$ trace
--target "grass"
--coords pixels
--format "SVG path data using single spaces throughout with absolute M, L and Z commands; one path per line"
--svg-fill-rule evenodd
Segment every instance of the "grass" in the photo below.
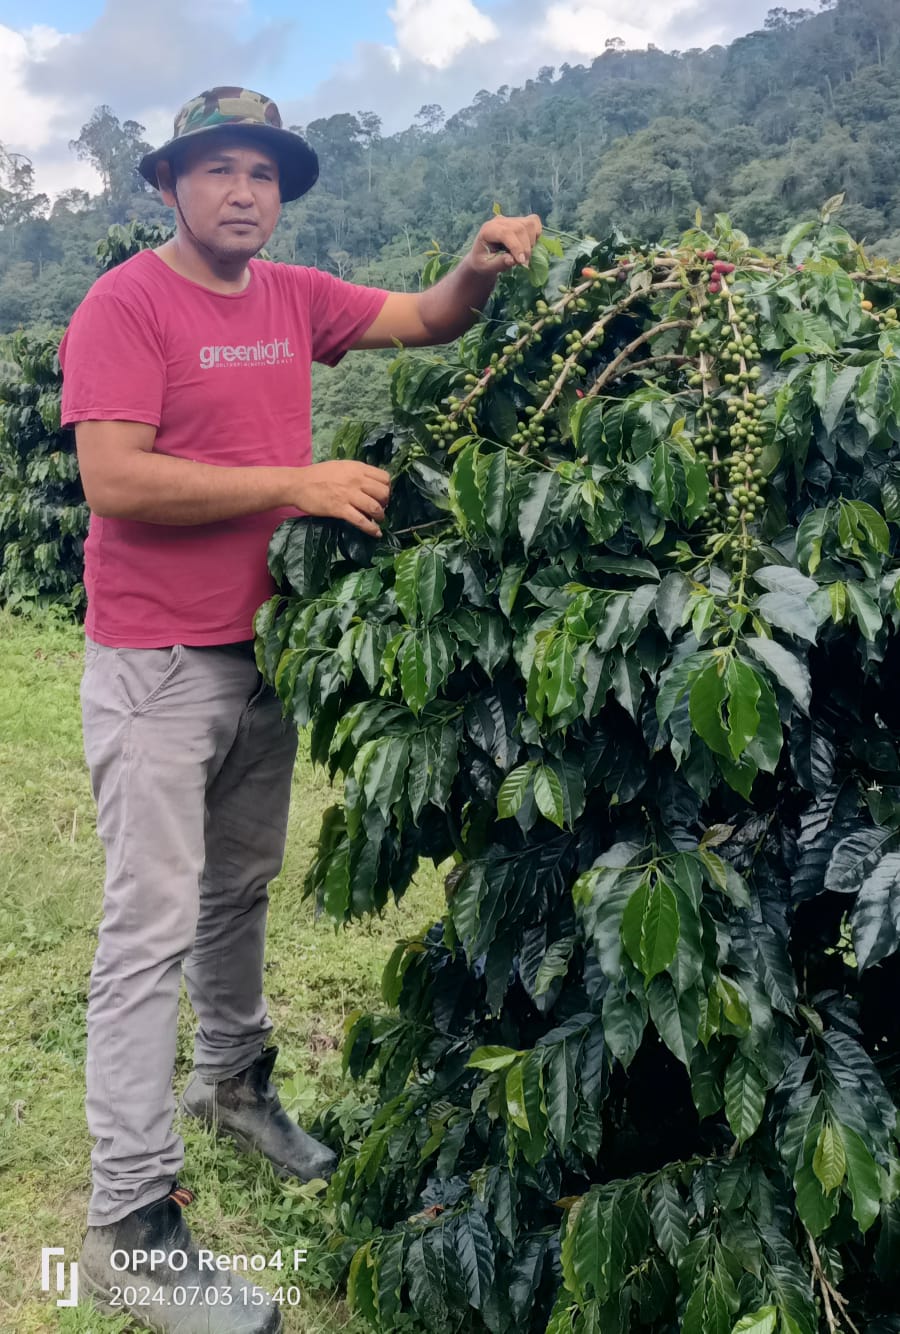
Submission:
M 102 896 L 103 858 L 82 747 L 78 693 L 82 652 L 82 630 L 52 615 L 20 620 L 0 611 L 0 1047 L 4 1053 L 0 1068 L 0 1330 L 23 1334 L 50 1329 L 96 1334 L 130 1329 L 127 1319 L 103 1317 L 87 1306 L 61 1312 L 40 1288 L 41 1246 L 63 1246 L 70 1260 L 80 1251 L 89 1191 L 89 1140 L 83 1108 L 86 1001 Z M 417 933 L 441 915 L 440 877 L 429 869 L 400 904 L 378 918 L 337 933 L 299 895 L 322 812 L 334 798 L 325 776 L 311 766 L 301 737 L 285 866 L 272 888 L 267 963 L 267 995 L 280 1054 L 275 1073 L 287 1108 L 304 1121 L 333 1102 L 345 1098 L 349 1117 L 363 1093 L 341 1075 L 339 1049 L 345 1015 L 358 1007 L 378 1007 L 380 972 L 397 938 Z M 309 1261 L 298 1277 L 303 1301 L 284 1310 L 287 1334 L 362 1330 L 331 1279 L 329 1207 L 313 1192 L 277 1180 L 264 1159 L 244 1156 L 191 1123 L 181 1123 L 187 1154 L 181 1181 L 197 1193 L 187 1217 L 198 1243 L 222 1253 L 251 1254 L 308 1247 Z M 192 1012 L 183 994 L 175 1080 L 179 1092 L 190 1071 Z M 266 1271 L 258 1280 L 269 1287 L 296 1281 L 291 1269 Z

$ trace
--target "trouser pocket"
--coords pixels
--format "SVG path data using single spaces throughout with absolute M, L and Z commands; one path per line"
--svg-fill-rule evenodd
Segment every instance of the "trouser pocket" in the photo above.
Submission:
M 155 649 L 142 649 L 120 648 L 113 650 L 115 657 L 115 678 L 129 710 L 133 715 L 146 711 L 174 679 L 184 658 L 184 645 L 177 644 L 170 647 Z

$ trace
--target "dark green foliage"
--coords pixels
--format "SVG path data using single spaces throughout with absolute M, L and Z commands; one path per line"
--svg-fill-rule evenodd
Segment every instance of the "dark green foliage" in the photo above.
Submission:
M 58 357 L 59 331 L 44 333 L 19 331 L 8 342 L 10 360 L 2 364 L 0 380 L 0 547 L 4 553 L 0 580 L 0 601 L 11 607 L 56 602 L 80 613 L 84 610 L 83 547 L 90 517 L 78 474 L 74 433 L 60 428 L 62 380 Z M 159 226 L 132 222 L 128 227 L 113 225 L 96 248 L 97 265 L 105 272 L 145 248 L 161 244 L 172 232 Z
M 275 534 L 271 564 L 284 590 L 258 613 L 258 659 L 344 794 L 327 815 L 306 889 L 337 923 L 367 915 L 406 889 L 421 858 L 449 864 L 444 920 L 397 947 L 383 975 L 384 1013 L 351 1016 L 344 1057 L 350 1073 L 377 1077 L 380 1096 L 361 1148 L 345 1156 L 331 1187 L 346 1236 L 363 1238 L 348 1274 L 351 1300 L 376 1328 L 392 1331 L 412 1314 L 431 1330 L 816 1333 L 843 1301 L 857 1327 L 896 1312 L 900 811 L 897 627 L 900 623 L 900 328 L 893 303 L 900 271 L 874 268 L 832 216 L 832 199 L 821 222 L 793 232 L 775 259 L 749 247 L 724 216 L 665 250 L 616 243 L 568 253 L 543 245 L 529 271 L 504 278 L 484 317 L 451 355 L 403 354 L 392 369 L 393 423 L 342 429 L 335 450 L 389 468 L 394 482 L 387 530 L 376 543 L 339 524 L 294 520 Z
M 158 248 L 174 234 L 174 227 L 156 223 L 147 224 L 134 220 L 127 225 L 115 224 L 110 226 L 104 239 L 99 242 L 96 248 L 96 256 L 99 269 L 104 273 L 146 249 Z
M 9 340 L 10 361 L 4 363 L 0 383 L 0 547 L 3 557 L 0 579 L 0 601 L 11 608 L 54 602 L 82 614 L 85 603 L 83 580 L 83 547 L 90 516 L 78 473 L 74 432 L 60 429 L 62 378 L 58 357 L 59 330 L 47 333 L 19 332 Z M 105 272 L 146 247 L 159 245 L 171 233 L 165 229 L 134 222 L 127 227 L 114 225 L 97 248 L 97 264 Z
M 0 550 L 3 564 L 0 573 L 0 602 L 12 608 L 58 603 L 80 612 L 84 605 L 83 570 L 83 543 L 87 530 L 88 514 L 78 474 L 73 434 L 60 428 L 61 375 L 57 353 L 59 333 L 44 336 L 25 332 L 14 335 L 9 344 L 11 359 L 0 378 Z

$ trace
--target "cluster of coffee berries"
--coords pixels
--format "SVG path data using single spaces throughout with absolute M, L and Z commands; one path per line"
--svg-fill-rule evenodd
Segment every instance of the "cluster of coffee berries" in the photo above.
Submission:
M 518 428 L 510 437 L 510 444 L 521 446 L 531 443 L 542 445 L 546 439 L 545 415 L 535 405 L 531 405 L 525 409 L 526 416 L 529 420 L 520 424 Z
M 463 411 L 463 401 L 452 394 L 446 401 L 446 410 L 438 412 L 431 421 L 425 425 L 426 432 L 438 443 L 450 444 L 459 434 L 458 420 Z M 474 402 L 474 398 L 482 396 L 487 385 L 479 384 L 466 399 Z
M 872 319 L 884 329 L 896 329 L 900 324 L 896 307 L 890 307 L 882 311 L 875 310 L 872 300 L 862 300 L 861 307 Z
M 711 295 L 716 296 L 722 292 L 723 280 L 735 271 L 735 264 L 719 259 L 715 250 L 698 251 L 698 258 L 712 265 L 708 277 L 707 289 Z
M 707 536 L 707 548 L 712 550 L 726 549 L 737 555 L 746 551 L 751 542 L 746 527 L 760 517 L 764 474 L 760 464 L 765 440 L 761 416 L 768 400 L 756 391 L 756 382 L 761 375 L 755 317 L 742 293 L 729 289 L 726 274 L 721 274 L 722 300 L 724 307 L 720 322 L 706 318 L 709 303 L 705 296 L 694 300 L 692 315 L 705 321 L 692 331 L 688 344 L 700 353 L 701 373 L 690 376 L 689 385 L 704 390 L 703 421 L 695 436 L 695 444 L 707 450 L 711 487 L 711 502 L 720 515 L 720 529 Z
M 727 503 L 726 516 L 732 522 L 751 522 L 757 517 L 761 502 L 761 485 L 764 477 L 760 464 L 764 443 L 763 427 L 759 417 L 767 402 L 765 396 L 747 392 L 743 397 L 731 397 L 726 400 L 726 411 L 730 420 L 729 437 L 731 452 L 723 463 L 730 491 L 730 499 L 720 490 L 713 496 L 720 505 Z
M 475 429 L 475 412 L 480 401 L 496 382 L 524 363 L 526 349 L 539 341 L 545 330 L 562 324 L 569 309 L 584 312 L 589 311 L 589 304 L 582 294 L 583 286 L 578 289 L 563 289 L 562 299 L 551 307 L 543 298 L 536 300 L 534 311 L 529 311 L 519 318 L 515 332 L 517 338 L 491 354 L 488 364 L 480 374 L 469 372 L 462 378 L 467 391 L 462 399 L 452 396 L 446 400 L 445 411 L 439 413 L 425 428 L 437 440 L 451 441 L 458 433 L 458 421 L 465 419 L 471 429 Z M 531 420 L 520 424 L 519 430 L 510 438 L 510 443 L 521 444 L 527 439 L 543 440 L 543 414 L 535 408 L 526 411 Z M 538 382 L 538 388 L 546 392 L 551 388 L 552 380 Z M 558 356 L 558 366 L 563 366 L 565 358 Z M 574 341 L 567 335 L 567 347 Z
M 491 354 L 488 364 L 480 374 L 469 372 L 462 378 L 466 392 L 462 398 L 451 396 L 425 429 L 438 442 L 451 442 L 458 434 L 460 421 L 465 420 L 470 430 L 476 430 L 475 416 L 479 403 L 495 383 L 525 363 L 527 350 L 538 345 L 545 332 L 579 315 L 587 316 L 584 329 L 570 328 L 557 349 L 551 354 L 545 377 L 535 381 L 535 388 L 546 397 L 541 403 L 528 406 L 508 440 L 511 445 L 543 444 L 546 439 L 548 413 L 553 400 L 570 377 L 582 378 L 589 373 L 585 363 L 602 343 L 602 330 L 592 336 L 592 305 L 586 294 L 602 286 L 609 277 L 586 269 L 592 280 L 572 288 L 561 288 L 561 299 L 551 305 L 543 298 L 537 300 L 533 309 L 519 318 L 515 329 L 507 334 L 516 337 Z
M 734 272 L 735 268 L 733 264 L 722 261 L 717 261 L 713 264 L 708 285 L 709 292 L 713 295 L 718 295 L 722 290 L 722 279 Z

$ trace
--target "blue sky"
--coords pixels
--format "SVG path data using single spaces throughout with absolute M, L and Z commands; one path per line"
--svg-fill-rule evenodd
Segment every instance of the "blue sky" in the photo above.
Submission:
M 289 125 L 340 112 L 376 111 L 388 133 L 408 126 L 423 103 L 439 103 L 448 115 L 470 102 L 478 90 L 520 85 L 543 65 L 591 63 L 612 36 L 639 50 L 651 43 L 668 50 L 724 43 L 761 24 L 773 0 L 609 0 L 27 0 L 0 0 L 0 143 L 33 159 L 39 188 L 52 195 L 72 186 L 96 190 L 98 183 L 86 164 L 75 161 L 68 146 L 97 105 L 108 104 L 120 118 L 140 121 L 151 143 L 167 138 L 174 113 L 187 98 L 217 83 L 239 83 L 275 96 Z
M 388 16 L 388 3 L 382 5 L 371 0 L 329 0 L 325 3 L 300 4 L 295 0 L 253 0 L 252 11 L 238 28 L 248 28 L 254 21 L 279 20 L 291 22 L 292 30 L 279 61 L 273 62 L 266 90 L 278 98 L 302 96 L 312 91 L 324 73 L 347 56 L 349 47 L 357 40 L 390 43 L 393 37 L 393 26 Z M 65 32 L 82 32 L 101 16 L 105 0 L 29 0 L 27 7 L 28 26 L 43 25 Z M 0 0 L 0 23 L 12 28 L 23 28 L 23 0 Z M 481 4 L 486 11 L 491 4 Z

